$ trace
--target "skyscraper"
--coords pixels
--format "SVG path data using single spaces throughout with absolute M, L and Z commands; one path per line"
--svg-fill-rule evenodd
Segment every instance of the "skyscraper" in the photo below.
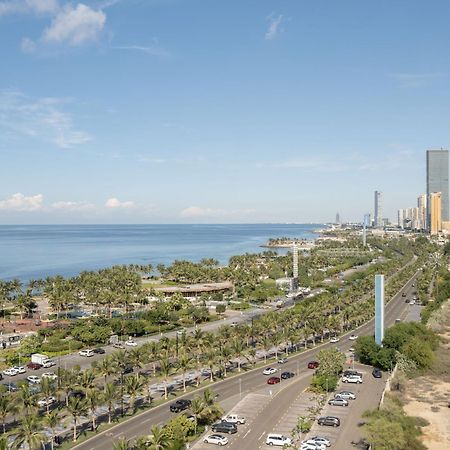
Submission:
M 430 222 L 429 232 L 432 234 L 436 234 L 442 231 L 442 209 L 443 211 L 442 202 L 442 196 L 440 192 L 431 192 L 429 199 L 429 209 L 428 207 Z
M 427 202 L 427 198 L 425 194 L 421 194 L 418 198 L 418 203 L 417 201 L 418 209 L 418 227 L 421 231 L 426 229 L 426 218 Z
M 338 211 L 336 214 L 336 219 L 335 223 L 339 225 L 341 223 L 340 219 L 340 215 Z
M 376 228 L 380 228 L 383 226 L 382 209 L 382 192 L 380 191 L 375 191 L 374 196 L 374 227 Z
M 428 205 L 430 205 L 430 194 L 441 192 L 441 221 L 449 221 L 449 159 L 448 150 L 440 150 L 427 150 L 426 163 L 426 170 L 427 195 Z M 430 208 L 428 208 L 427 217 L 427 229 L 431 231 L 431 217 Z

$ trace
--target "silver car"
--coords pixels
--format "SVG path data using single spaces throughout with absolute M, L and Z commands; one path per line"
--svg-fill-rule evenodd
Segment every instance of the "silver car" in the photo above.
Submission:
M 219 434 L 212 434 L 204 438 L 204 442 L 206 443 L 213 444 L 221 446 L 228 444 L 228 438 Z
M 350 391 L 342 391 L 335 394 L 335 398 L 341 398 L 347 400 L 355 400 L 357 395 Z
M 338 406 L 348 406 L 349 403 L 348 400 L 341 398 L 337 398 L 335 397 L 334 399 L 330 399 L 328 403 L 329 405 Z

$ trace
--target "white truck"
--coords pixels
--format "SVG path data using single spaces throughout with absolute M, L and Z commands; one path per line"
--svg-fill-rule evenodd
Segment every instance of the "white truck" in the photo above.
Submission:
M 222 421 L 225 421 L 230 423 L 239 424 L 245 424 L 246 420 L 245 417 L 237 415 L 238 414 L 229 414 L 223 417 L 222 416 Z
M 40 364 L 42 366 L 46 368 L 55 365 L 54 361 L 51 360 L 47 355 L 41 354 L 36 353 L 31 355 L 31 362 L 36 364 Z

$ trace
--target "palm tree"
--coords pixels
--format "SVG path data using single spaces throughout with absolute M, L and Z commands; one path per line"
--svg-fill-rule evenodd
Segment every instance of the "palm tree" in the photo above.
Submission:
M 54 448 L 55 434 L 55 430 L 57 426 L 61 423 L 61 415 L 59 410 L 55 409 L 44 416 L 43 420 L 43 424 L 48 428 L 51 430 L 52 437 L 51 438 L 51 449 L 53 450 Z
M 117 369 L 111 356 L 108 356 L 99 361 L 98 363 L 95 367 L 95 369 L 100 375 L 104 377 L 104 388 L 106 388 L 107 381 L 108 377 L 116 373 Z
M 45 437 L 41 430 L 38 418 L 34 416 L 30 416 L 26 415 L 22 420 L 19 428 L 14 440 L 13 448 L 17 449 L 21 448 L 24 443 L 26 443 L 30 450 L 36 450 L 40 449 L 45 441 Z
M 141 348 L 135 348 L 131 350 L 128 354 L 128 358 L 130 363 L 136 370 L 136 378 L 139 378 L 139 369 L 142 367 L 147 356 L 145 350 Z
M 41 392 L 46 400 L 55 393 L 55 385 L 53 381 L 46 377 L 42 377 L 40 385 L 40 388 Z M 48 401 L 46 406 L 47 412 L 48 415 L 50 404 Z
M 238 372 L 242 371 L 241 370 L 241 357 L 243 356 L 245 348 L 245 345 L 243 341 L 239 339 L 235 339 L 232 341 L 232 345 L 231 347 L 235 357 L 237 358 L 238 368 Z
M 123 438 L 120 439 L 120 440 L 116 442 L 113 446 L 113 450 L 128 450 L 129 448 L 129 442 L 127 439 Z
M 16 412 L 17 408 L 11 396 L 2 395 L 1 397 L 0 395 L 0 417 L 2 422 L 3 432 L 4 434 L 6 430 L 6 419 L 9 414 L 12 414 Z
M 167 388 L 168 378 L 170 375 L 172 367 L 170 362 L 168 358 L 167 357 L 160 360 L 160 367 L 161 373 L 163 377 L 164 383 L 164 398 L 167 399 L 168 397 L 168 392 Z
M 24 384 L 20 386 L 19 395 L 19 403 L 23 408 L 25 412 L 25 416 L 29 416 L 32 411 L 35 407 L 36 406 L 36 402 L 34 396 L 29 387 L 29 385 L 25 384 Z
M 3 435 L 1 436 L 0 437 L 0 450 L 9 450 L 9 442 L 7 436 Z
M 95 386 L 95 375 L 93 371 L 91 370 L 86 370 L 82 372 L 81 373 L 78 378 L 78 384 L 85 390 L 94 388 Z
M 69 395 L 75 386 L 77 381 L 77 377 L 76 373 L 72 370 L 63 370 L 62 375 L 59 379 L 60 383 L 60 389 L 64 392 L 65 398 L 65 402 L 67 408 L 69 400 Z
M 104 401 L 106 404 L 108 408 L 108 424 L 111 424 L 111 421 L 112 411 L 115 405 L 115 403 L 119 398 L 119 393 L 116 387 L 113 383 L 107 383 L 105 384 L 104 395 Z
M 140 436 L 142 437 L 138 437 L 134 442 L 133 446 L 133 450 L 148 450 L 148 443 L 147 445 L 148 438 L 144 436 Z
M 69 402 L 67 408 L 73 419 L 73 441 L 75 442 L 77 439 L 77 421 L 79 417 L 85 415 L 87 411 L 88 407 L 86 400 L 75 397 L 70 397 Z
M 162 450 L 167 449 L 170 444 L 170 439 L 166 434 L 163 428 L 156 425 L 151 428 L 151 433 L 150 437 L 148 441 L 150 445 L 150 450 Z
M 144 384 L 144 382 L 135 377 L 126 377 L 125 386 L 126 393 L 130 395 L 130 408 L 132 412 L 133 415 L 135 411 L 135 406 L 136 396 L 140 394 L 142 391 Z
M 216 397 L 211 389 L 208 388 L 203 391 L 202 401 L 204 406 L 203 416 L 209 421 L 213 421 L 222 415 L 223 411 L 219 404 L 215 402 Z
M 192 401 L 191 406 L 190 404 L 190 409 L 195 419 L 195 429 L 194 434 L 197 434 L 197 427 L 199 419 L 201 418 L 204 411 L 205 410 L 205 406 L 203 400 L 199 397 L 195 397 Z
M 96 418 L 95 413 L 97 409 L 102 403 L 103 397 L 102 393 L 95 388 L 89 388 L 86 392 L 86 402 L 91 414 L 92 427 L 92 431 L 95 431 L 96 427 Z
M 183 389 L 184 392 L 186 392 L 186 373 L 192 366 L 192 358 L 185 352 L 183 352 L 178 359 L 177 364 L 177 368 L 182 371 Z
M 217 354 L 216 352 L 211 350 L 212 351 L 207 352 L 205 356 L 206 362 L 210 371 L 210 382 L 214 382 L 214 367 L 216 363 L 217 359 Z

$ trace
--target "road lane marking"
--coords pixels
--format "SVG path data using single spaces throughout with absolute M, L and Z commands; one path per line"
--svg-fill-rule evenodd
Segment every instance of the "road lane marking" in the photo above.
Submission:
M 244 434 L 243 439 L 251 432 L 251 427 L 248 431 L 247 429 L 247 432 Z
M 258 439 L 258 441 L 262 439 L 261 438 L 265 435 L 265 430 L 260 436 Z

